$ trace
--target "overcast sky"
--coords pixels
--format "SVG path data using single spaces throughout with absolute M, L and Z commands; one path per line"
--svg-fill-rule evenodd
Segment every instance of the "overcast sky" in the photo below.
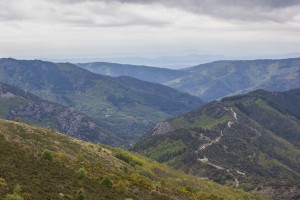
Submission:
M 253 56 L 283 54 L 295 52 L 300 52 L 300 0 L 155 0 L 0 0 L 0 57 L 35 58 L 83 58 L 133 56 L 155 57 L 171 55 L 180 55 L 192 53 L 215 55 L 240 56 Z

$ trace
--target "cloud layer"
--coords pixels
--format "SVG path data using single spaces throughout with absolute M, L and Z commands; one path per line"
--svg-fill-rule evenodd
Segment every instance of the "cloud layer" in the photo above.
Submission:
M 208 54 L 254 55 L 299 52 L 300 40 L 300 0 L 254 0 L 250 1 L 232 0 L 20 0 L 16 1 L 8 0 L 0 0 L 0 55 L 5 56 L 34 57 L 94 57 L 131 55 L 144 56 L 150 55 L 155 56 L 177 54 L 190 51 Z
M 230 19 L 250 21 L 267 20 L 278 22 L 282 22 L 286 21 L 293 20 L 293 17 L 297 16 L 299 11 L 300 1 L 298 0 L 250 0 L 252 1 L 244 0 L 54 0 L 61 3 L 70 4 L 78 3 L 77 4 L 89 3 L 93 2 L 94 3 L 104 2 L 107 3 L 118 2 L 122 4 L 142 4 L 146 5 L 155 4 L 159 4 L 171 7 L 201 15 L 207 15 L 223 19 Z

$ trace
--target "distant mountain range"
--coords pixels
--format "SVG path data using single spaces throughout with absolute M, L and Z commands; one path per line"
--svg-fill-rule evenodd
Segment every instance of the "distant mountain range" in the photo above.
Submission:
M 0 62 L 0 120 L 0 173 L 0 194 L 0 199 L 12 190 L 14 185 L 21 184 L 24 190 L 21 194 L 26 199 L 78 199 L 76 196 L 84 190 L 88 199 L 124 199 L 128 198 L 153 199 L 264 199 L 257 195 L 242 191 L 250 191 L 278 199 L 299 199 L 300 192 L 300 59 L 228 61 L 218 61 L 178 70 L 98 62 L 76 64 L 47 62 L 39 60 L 18 60 L 4 57 Z M 149 158 L 105 145 L 123 146 Z M 56 132 L 57 131 L 88 141 L 107 144 L 103 145 L 84 142 Z M 151 158 L 169 166 L 159 164 Z M 170 166 L 185 173 L 171 169 Z M 206 103 L 198 97 L 210 102 Z
M 299 185 L 300 169 L 300 88 L 285 92 L 270 92 L 259 90 L 247 94 L 225 98 L 220 101 L 214 101 L 196 110 L 160 123 L 156 127 L 137 142 L 132 149 L 143 155 L 182 170 L 187 173 L 210 179 L 223 184 L 230 183 L 247 190 L 254 190 L 263 193 L 268 193 L 279 199 L 298 199 L 300 191 L 294 188 Z
M 59 64 L 37 60 L 28 61 L 12 59 L 0 59 L 0 80 L 4 83 L 16 86 L 28 92 L 30 92 L 46 100 L 64 105 L 68 107 L 72 107 L 80 112 L 85 114 L 94 120 L 95 122 L 107 124 L 117 133 L 119 138 L 129 141 L 137 137 L 154 124 L 169 117 L 191 110 L 201 105 L 202 101 L 198 98 L 165 86 L 148 82 L 142 81 L 129 77 L 116 78 L 95 74 L 69 63 L 63 63 Z
M 166 85 L 189 93 L 208 101 L 210 100 L 222 98 L 222 97 L 235 94 L 248 92 L 257 89 L 264 89 L 274 91 L 283 91 L 300 87 L 300 58 L 293 59 L 271 60 L 226 61 L 218 61 L 189 68 L 182 70 L 190 73 L 190 75 L 170 81 Z
M 120 76 L 128 76 L 136 78 L 142 80 L 157 83 L 162 83 L 182 77 L 189 74 L 188 72 L 163 68 L 150 67 L 146 66 L 129 65 L 113 63 L 101 62 L 95 62 L 93 63 L 83 63 L 75 64 L 78 66 L 88 70 L 94 73 L 99 74 L 115 77 Z
M 295 88 L 300 87 L 300 58 L 289 58 L 291 59 L 269 60 L 227 60 L 198 65 L 193 67 L 187 68 L 180 70 L 174 70 L 142 66 L 124 65 L 109 63 L 92 63 L 78 64 L 78 65 L 95 73 L 113 76 L 120 76 L 125 75 L 152 82 L 161 83 L 187 93 L 197 96 L 206 101 L 217 99 L 230 95 L 244 93 L 258 89 L 264 89 L 274 91 L 283 91 Z
M 39 58 L 42 60 L 62 63 L 60 62 L 81 63 L 87 63 L 100 62 L 98 61 L 109 63 L 117 63 L 129 65 L 135 65 L 139 66 L 143 65 L 163 68 L 174 69 L 181 69 L 192 66 L 203 64 L 220 60 L 246 60 L 269 59 L 277 59 L 296 58 L 300 58 L 300 53 L 291 53 L 276 55 L 237 56 L 220 55 L 206 54 L 202 54 L 195 52 L 183 52 L 182 54 L 174 55 L 168 55 L 157 57 L 152 57 L 130 56 L 122 56 L 100 57 L 87 57 L 65 58 L 55 59 L 43 58 Z

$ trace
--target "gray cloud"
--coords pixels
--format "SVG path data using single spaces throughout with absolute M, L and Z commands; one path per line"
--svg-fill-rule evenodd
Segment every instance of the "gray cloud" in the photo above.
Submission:
M 249 55 L 265 53 L 272 54 L 295 52 L 300 51 L 300 38 L 299 34 L 300 28 L 300 0 L 294 0 L 20 0 L 16 1 L 8 0 L 0 0 L 0 54 L 4 56 L 25 55 L 35 57 L 42 56 L 46 57 L 50 55 L 63 57 L 67 54 L 71 57 L 84 56 L 115 55 L 117 51 L 118 56 L 123 55 L 154 55 L 175 54 L 179 52 L 192 51 L 202 52 L 206 54 L 216 54 Z
M 296 15 L 299 13 L 299 9 L 300 1 L 298 0 L 187 0 L 185 1 L 179 0 L 120 0 L 121 2 L 134 3 L 159 3 L 163 4 L 167 6 L 174 7 L 195 13 L 195 14 L 206 15 L 223 19 L 224 20 L 229 19 L 233 20 L 252 21 L 267 20 L 277 22 L 282 22 L 291 20 Z
M 13 1 L 4 0 L 0 2 L 0 20 L 4 21 L 29 20 L 35 20 L 58 21 L 58 22 L 72 25 L 101 27 L 127 26 L 148 26 L 159 27 L 168 25 L 172 22 L 166 19 L 156 17 L 153 15 L 146 15 L 139 11 L 139 7 L 134 8 L 134 6 L 142 5 L 149 6 L 158 5 L 183 11 L 192 13 L 197 15 L 208 16 L 226 21 L 227 20 L 233 20 L 250 22 L 269 21 L 280 23 L 294 21 L 299 12 L 300 4 L 300 0 L 209 0 L 39 0 L 32 0 L 31 5 L 24 5 L 24 8 Z M 133 8 L 130 10 L 124 10 L 124 5 L 129 5 Z M 35 7 L 35 4 L 40 4 L 40 7 Z
M 201 15 L 208 15 L 214 17 L 221 18 L 224 20 L 228 19 L 233 20 L 252 21 L 267 20 L 277 22 L 283 22 L 287 21 L 292 20 L 294 16 L 298 14 L 300 8 L 294 8 L 300 6 L 300 0 L 54 0 L 63 3 L 72 3 L 99 2 L 104 2 L 108 3 L 115 2 L 119 2 L 125 4 L 129 3 L 130 4 L 161 4 L 170 7 L 181 9 Z
M 125 9 L 121 2 L 115 1 L 110 1 L 76 0 L 32 0 L 30 4 L 26 1 L 21 1 L 17 3 L 12 1 L 5 1 L 0 2 L 0 21 L 28 21 L 32 22 L 37 21 L 53 24 L 61 24 L 82 27 L 111 27 L 134 26 L 149 26 L 158 27 L 170 24 L 167 20 L 162 19 L 141 14 L 142 13 L 135 12 L 134 8 L 130 7 Z

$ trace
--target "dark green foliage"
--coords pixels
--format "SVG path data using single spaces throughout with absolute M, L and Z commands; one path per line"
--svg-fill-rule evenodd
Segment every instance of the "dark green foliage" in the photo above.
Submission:
M 46 149 L 42 154 L 42 158 L 47 160 L 52 161 L 53 159 L 54 154 L 53 151 L 51 151 Z
M 300 148 L 299 140 L 300 142 L 299 125 L 296 124 L 299 123 L 300 112 L 300 108 L 299 104 L 300 100 L 300 89 L 295 89 L 287 92 L 279 93 L 281 92 L 268 92 L 261 90 L 255 91 L 250 93 L 246 95 L 241 95 L 234 97 L 225 98 L 223 101 L 236 102 L 235 105 L 238 108 L 249 117 L 253 119 L 266 128 L 270 130 L 299 148 Z
M 111 180 L 108 176 L 104 176 L 101 182 L 101 184 L 105 187 L 109 189 L 111 189 L 113 184 Z
M 114 156 L 119 159 L 127 163 L 128 163 L 133 166 L 140 165 L 141 167 L 142 163 L 137 160 L 136 160 L 129 155 L 123 152 L 117 152 Z
M 86 177 L 88 173 L 84 167 L 81 168 L 75 172 L 77 173 L 79 178 L 82 179 Z
M 84 191 L 82 188 L 76 192 L 75 196 L 75 200 L 85 200 L 86 198 L 86 196 Z

